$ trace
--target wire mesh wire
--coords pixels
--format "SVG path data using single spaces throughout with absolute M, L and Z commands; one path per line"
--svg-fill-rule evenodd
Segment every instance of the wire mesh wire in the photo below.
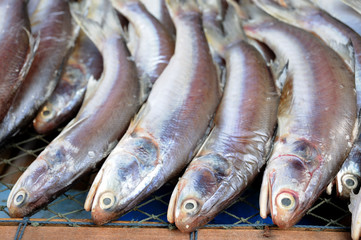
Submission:
M 41 210 L 28 217 L 20 221 L 11 219 L 6 204 L 7 198 L 13 185 L 21 174 L 26 168 L 56 135 L 59 133 L 60 129 L 49 135 L 38 135 L 31 128 L 15 137 L 5 146 L 0 149 L 0 223 L 14 223 L 19 224 L 17 238 L 21 237 L 22 231 L 20 231 L 28 225 L 35 226 L 41 226 L 45 224 L 66 224 L 70 226 L 91 225 L 91 221 L 80 221 L 91 219 L 91 215 L 82 208 L 89 188 L 96 171 L 81 179 L 74 187 L 63 194 Z M 230 228 L 242 226 L 260 228 L 273 225 L 270 216 L 266 219 L 262 219 L 259 214 L 259 210 L 258 201 L 261 178 L 259 177 L 255 181 L 234 203 L 223 211 L 204 228 L 213 227 Z M 130 226 L 145 227 L 149 226 L 175 228 L 175 226 L 168 223 L 166 217 L 168 203 L 176 181 L 171 181 L 142 202 L 129 212 L 117 220 L 126 222 L 112 222 L 107 224 L 114 226 Z M 319 230 L 326 229 L 335 229 L 350 230 L 351 215 L 347 207 L 347 202 L 343 201 L 332 196 L 322 195 L 314 205 L 296 226 L 310 228 Z

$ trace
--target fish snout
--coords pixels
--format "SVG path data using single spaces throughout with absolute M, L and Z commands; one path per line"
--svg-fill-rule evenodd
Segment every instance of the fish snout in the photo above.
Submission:
M 94 209 L 93 208 L 91 214 L 93 222 L 98 225 L 102 225 L 106 223 L 112 221 L 110 220 L 116 219 L 119 215 L 119 213 L 114 211 L 111 211 L 111 208 L 105 209 L 104 209 L 100 206 L 103 204 L 97 204 Z M 110 205 L 108 201 L 109 201 L 107 197 L 103 198 L 103 199 L 105 203 L 105 206 Z
M 296 193 L 291 190 L 287 189 L 288 190 L 283 190 L 278 193 L 274 199 L 274 203 L 272 207 L 271 206 L 271 211 L 272 219 L 275 224 L 281 228 L 288 228 L 294 225 L 301 217 L 296 215 L 299 203 L 298 202 L 298 197 Z

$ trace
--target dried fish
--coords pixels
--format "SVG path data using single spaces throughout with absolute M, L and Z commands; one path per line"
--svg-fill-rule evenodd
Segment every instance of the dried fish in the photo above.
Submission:
M 88 81 L 92 75 L 95 79 L 99 79 L 103 69 L 102 57 L 96 47 L 88 37 L 82 32 L 80 32 L 74 50 L 71 54 L 66 64 L 63 75 L 51 96 L 42 107 L 33 122 L 34 127 L 37 132 L 41 134 L 47 133 L 53 130 L 63 123 L 67 121 L 73 117 L 79 109 L 84 97 Z
M 215 116 L 213 129 L 198 153 L 189 165 L 173 191 L 168 210 L 168 221 L 175 224 L 182 232 L 192 232 L 212 219 L 238 197 L 247 186 L 257 175 L 264 164 L 271 145 L 272 136 L 276 127 L 278 101 L 279 99 L 273 79 L 265 61 L 262 56 L 252 45 L 248 44 L 234 8 L 230 5 L 224 22 L 226 35 L 223 36 L 221 29 L 216 27 L 212 22 L 204 23 L 206 35 L 210 43 L 225 60 L 227 69 L 227 78 L 223 97 Z M 210 1 L 204 5 L 205 9 Z
M 130 210 L 138 203 L 160 187 L 171 178 L 177 176 L 190 160 L 205 132 L 220 99 L 219 83 L 216 71 L 202 27 L 201 16 L 195 0 L 171 0 L 167 1 L 177 32 L 175 53 L 169 64 L 156 82 L 147 101 L 132 123 L 127 132 L 106 160 L 93 183 L 85 203 L 85 209 L 92 212 L 93 221 L 97 224 L 103 224 Z
M 3 144 L 6 139 L 10 137 L 33 120 L 38 110 L 51 94 L 55 87 L 59 78 L 59 72 L 66 55 L 72 44 L 72 35 L 73 31 L 70 13 L 68 3 L 63 0 L 56 0 L 52 1 L 44 0 L 39 0 L 37 7 L 30 19 L 31 23 L 32 33 L 40 38 L 40 42 L 30 69 L 23 83 L 19 89 L 15 97 L 9 110 L 0 125 L 0 144 Z
M 96 11 L 99 18 L 90 20 L 74 10 L 73 14 L 89 37 L 94 43 L 103 56 L 104 71 L 99 81 L 89 80 L 86 96 L 79 112 L 73 121 L 68 124 L 58 137 L 54 139 L 28 168 L 19 179 L 13 188 L 9 196 L 7 205 L 11 217 L 22 217 L 31 213 L 35 210 L 48 203 L 72 185 L 78 178 L 91 170 L 105 157 L 116 144 L 118 140 L 125 131 L 128 124 L 140 106 L 140 87 L 135 64 L 130 58 L 130 54 L 121 35 L 121 28 L 113 8 L 107 0 L 93 0 L 91 11 Z M 73 3 L 73 8 L 77 9 L 77 4 Z
M 357 115 L 357 108 L 354 76 L 339 55 L 312 34 L 273 19 L 256 9 L 250 11 L 253 19 L 243 26 L 246 33 L 257 40 L 265 42 L 275 53 L 280 66 L 284 66 L 280 75 L 284 85 L 278 110 L 278 131 L 274 146 L 263 177 L 260 199 L 260 214 L 265 219 L 269 210 L 271 211 L 273 222 L 282 228 L 290 227 L 298 222 L 336 174 L 349 152 L 358 132 Z

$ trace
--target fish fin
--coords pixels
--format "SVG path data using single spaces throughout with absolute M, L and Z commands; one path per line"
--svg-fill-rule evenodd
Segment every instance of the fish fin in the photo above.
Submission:
M 266 219 L 268 214 L 270 213 L 269 204 L 269 181 L 266 172 L 264 174 L 260 192 L 259 202 L 260 210 L 260 216 L 264 219 Z
M 40 40 L 40 35 L 39 33 L 35 39 L 28 30 L 24 28 L 28 36 L 29 40 L 29 51 L 25 61 L 20 71 L 20 75 L 23 80 L 26 76 L 31 66 L 39 46 Z
M 200 12 L 200 10 L 198 7 L 197 0 L 166 0 L 166 4 L 169 12 L 172 18 L 173 19 L 185 12 Z
M 90 8 L 89 15 L 91 18 L 84 17 L 86 16 L 77 10 L 80 7 L 74 2 L 70 3 L 70 8 L 72 16 L 76 22 L 80 25 L 81 28 L 97 47 L 101 53 L 103 45 L 107 38 L 116 35 L 120 36 L 124 36 L 124 33 L 122 27 L 112 6 L 107 0 L 102 0 L 103 4 L 94 5 Z
M 100 183 L 101 183 L 104 171 L 102 167 L 96 176 L 90 188 L 84 204 L 84 209 L 87 211 L 91 211 L 94 199 L 98 188 Z
M 284 64 L 282 68 L 279 66 L 281 66 L 279 62 L 277 60 L 275 61 L 271 61 L 267 64 L 269 65 L 273 76 L 275 80 L 275 84 L 277 89 L 278 94 L 281 95 L 283 87 L 284 86 L 287 79 L 288 65 L 289 61 L 288 61 Z

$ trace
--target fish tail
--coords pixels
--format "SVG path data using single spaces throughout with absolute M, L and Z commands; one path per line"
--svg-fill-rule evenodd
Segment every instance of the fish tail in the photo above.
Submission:
M 79 7 L 78 3 L 74 2 L 70 3 L 71 13 L 76 22 L 80 25 L 82 29 L 93 42 L 101 52 L 103 45 L 106 40 L 110 37 L 116 35 L 120 36 L 124 36 L 123 31 L 114 9 L 108 0 L 100 0 L 95 4 L 91 6 L 88 17 L 85 16 L 86 14 L 79 12 Z
M 178 16 L 185 12 L 200 12 L 200 10 L 198 7 L 197 0 L 166 0 L 166 4 L 172 17 Z

